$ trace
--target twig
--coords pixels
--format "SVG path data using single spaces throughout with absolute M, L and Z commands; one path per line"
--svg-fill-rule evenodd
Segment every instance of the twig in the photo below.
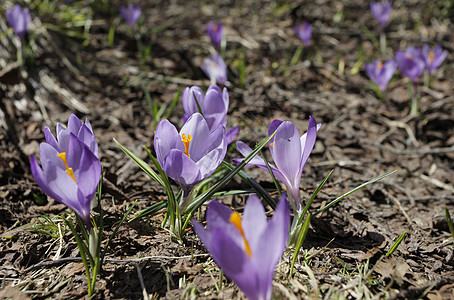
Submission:
M 451 192 L 454 192 L 454 186 L 445 183 L 437 179 L 429 177 L 423 174 L 422 173 L 419 177 L 424 180 L 440 188 L 447 190 Z
M 365 144 L 367 144 L 375 146 L 381 149 L 382 150 L 390 152 L 394 154 L 403 155 L 411 155 L 416 154 L 420 155 L 429 154 L 441 154 L 454 152 L 454 146 L 441 148 L 418 149 L 402 150 L 401 150 L 385 146 L 380 144 L 368 142 L 369 141 L 364 141 Z
M 138 258 L 124 259 L 112 259 L 106 258 L 105 260 L 113 263 L 132 262 L 136 262 L 136 263 L 151 259 L 168 259 L 166 260 L 175 259 L 186 259 L 196 257 L 206 257 L 210 254 L 195 254 L 197 255 L 178 256 L 150 256 Z M 44 260 L 27 268 L 22 272 L 27 272 L 34 269 L 38 268 L 43 267 L 53 266 L 68 262 L 76 262 L 81 261 L 81 257 L 68 257 L 55 260 Z
M 413 224 L 410 218 L 403 207 L 402 206 L 400 202 L 396 197 L 392 195 L 388 192 L 384 190 L 383 191 L 397 206 L 403 215 L 406 219 L 410 226 L 413 228 L 414 225 Z
M 149 299 L 148 294 L 145 287 L 141 271 L 141 267 L 140 269 L 139 265 L 136 265 L 136 269 L 138 274 L 139 281 L 142 289 L 143 298 L 144 300 L 148 300 Z

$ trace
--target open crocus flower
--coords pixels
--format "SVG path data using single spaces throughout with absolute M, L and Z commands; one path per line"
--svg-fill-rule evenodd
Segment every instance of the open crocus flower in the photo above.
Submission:
M 211 59 L 208 58 L 204 60 L 204 62 L 201 68 L 210 79 L 213 83 L 214 81 L 220 84 L 224 84 L 227 80 L 227 67 L 224 61 L 221 56 L 217 53 L 216 53 L 214 54 L 213 54 Z
M 381 3 L 371 2 L 370 5 L 370 9 L 372 14 L 379 24 L 382 29 L 382 31 L 388 22 L 392 11 L 392 5 L 391 1 L 387 1 L 386 3 Z
M 283 194 L 270 221 L 267 220 L 263 206 L 256 195 L 251 195 L 247 201 L 242 220 L 240 215 L 219 202 L 213 200 L 207 207 L 207 229 L 193 219 L 193 226 L 196 233 L 207 249 L 216 263 L 224 272 L 243 292 L 249 300 L 267 300 L 272 298 L 272 282 L 275 268 L 285 250 L 289 232 L 289 208 L 284 194 Z
M 312 33 L 312 25 L 305 21 L 301 24 L 294 27 L 294 30 L 298 37 L 304 44 L 306 47 L 310 46 Z
M 393 58 L 384 63 L 377 59 L 373 62 L 365 65 L 366 72 L 369 78 L 378 86 L 380 91 L 383 92 L 386 88 L 389 82 L 393 76 L 395 72 L 396 68 L 396 64 Z
M 90 123 L 87 118 L 85 121 L 85 124 L 81 122 L 77 116 L 72 113 L 68 120 L 67 128 L 65 128 L 60 124 L 58 122 L 56 129 L 56 134 L 57 138 L 55 138 L 48 127 L 45 127 L 44 132 L 46 142 L 56 149 L 60 152 L 64 152 L 63 149 L 67 149 L 67 145 L 69 142 L 70 134 L 73 134 L 83 142 L 95 156 L 98 159 L 98 144 L 94 135 L 93 130 Z
M 286 121 L 274 120 L 270 125 L 268 131 L 268 136 L 277 131 L 270 143 L 270 149 L 271 155 L 276 166 L 269 164 L 274 176 L 285 184 L 293 200 L 295 205 L 291 205 L 297 210 L 300 210 L 299 191 L 300 183 L 302 172 L 304 168 L 315 143 L 317 132 L 321 125 L 316 123 L 314 118 L 310 116 L 309 124 L 307 132 L 300 137 L 298 130 L 292 122 Z M 253 150 L 243 142 L 238 141 L 236 145 L 240 153 L 246 158 Z M 267 171 L 269 171 L 264 160 L 261 157 L 257 156 L 250 161 L 248 165 L 255 165 Z M 234 159 L 235 163 L 239 164 L 244 159 Z
M 91 228 L 90 218 L 91 202 L 96 192 L 101 175 L 101 165 L 97 157 L 82 139 L 79 138 L 69 130 L 57 127 L 57 139 L 54 138 L 48 129 L 45 135 L 47 143 L 40 143 L 40 158 L 42 169 L 39 165 L 36 158 L 32 154 L 31 159 L 31 171 L 35 180 L 42 190 L 50 197 L 72 209 L 84 222 L 87 228 Z M 81 137 L 86 139 L 85 132 Z M 80 131 L 86 132 L 82 128 Z
M 398 50 L 396 54 L 396 59 L 397 67 L 401 73 L 409 78 L 414 84 L 418 80 L 419 76 L 423 73 L 426 65 L 424 57 L 420 49 L 410 46 L 403 52 Z
M 187 121 L 179 132 L 168 120 L 164 120 L 159 123 L 156 130 L 154 141 L 154 145 L 158 161 L 166 174 L 181 186 L 184 192 L 184 197 L 188 196 L 193 186 L 201 180 L 211 175 L 223 160 L 226 153 L 227 145 L 225 141 L 225 128 L 221 124 L 210 132 L 207 122 L 200 113 L 194 113 Z
M 19 4 L 15 4 L 14 8 L 9 8 L 6 13 L 6 16 L 8 24 L 12 27 L 15 33 L 20 39 L 24 39 L 29 24 L 31 19 L 30 15 L 29 10 L 27 7 L 22 10 L 21 6 Z
M 422 51 L 425 61 L 425 67 L 429 72 L 431 74 L 438 68 L 445 59 L 446 58 L 448 53 L 447 51 L 442 49 L 442 47 L 438 44 L 432 49 L 426 44 L 423 45 Z
M 217 85 L 210 85 L 205 95 L 201 88 L 196 86 L 188 87 L 183 91 L 182 100 L 185 113 L 183 117 L 184 123 L 193 114 L 199 111 L 199 106 L 204 117 L 207 122 L 210 131 L 215 129 L 220 125 L 226 126 L 226 116 L 228 111 L 229 101 L 229 94 L 227 88 L 224 87 L 222 91 Z M 228 145 L 236 138 L 238 132 L 238 128 L 237 126 L 230 129 L 226 134 L 226 139 Z
M 217 22 L 211 22 L 207 25 L 206 30 L 206 32 L 210 39 L 214 47 L 219 48 L 223 35 L 223 26 L 221 23 Z
M 120 8 L 120 13 L 124 19 L 131 27 L 135 26 L 141 14 L 141 9 L 138 3 L 134 4 L 130 4 L 126 7 L 122 6 Z

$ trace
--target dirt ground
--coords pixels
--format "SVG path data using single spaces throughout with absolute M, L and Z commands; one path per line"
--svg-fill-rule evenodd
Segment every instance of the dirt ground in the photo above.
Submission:
M 133 213 L 165 198 L 165 191 L 142 172 L 114 143 L 114 138 L 145 160 L 144 145 L 153 150 L 154 120 L 147 104 L 146 90 L 158 106 L 171 103 L 179 90 L 194 84 L 205 88 L 210 84 L 200 68 L 202 61 L 214 51 L 204 31 L 208 22 L 217 20 L 224 24 L 227 41 L 225 60 L 229 68 L 230 106 L 227 126 L 240 125 L 239 138 L 252 146 L 265 137 L 269 123 L 274 119 L 292 120 L 302 133 L 306 129 L 310 115 L 323 124 L 302 179 L 303 199 L 307 200 L 320 181 L 334 168 L 331 179 L 315 200 L 311 212 L 367 180 L 396 169 L 395 174 L 352 195 L 313 220 L 293 277 L 288 278 L 292 249 L 288 249 L 276 271 L 273 293 L 277 299 L 328 298 L 454 299 L 454 270 L 453 243 L 444 213 L 445 205 L 454 215 L 454 98 L 453 93 L 454 9 L 452 1 L 394 1 L 391 21 L 386 28 L 388 57 L 408 46 L 439 43 L 450 53 L 444 63 L 432 76 L 430 88 L 419 85 L 421 114 L 409 118 L 408 79 L 396 74 L 382 100 L 373 93 L 361 62 L 368 62 L 378 56 L 378 50 L 370 38 L 378 35 L 377 24 L 370 14 L 368 2 L 356 0 L 274 1 L 177 1 L 142 1 L 142 43 L 152 47 L 145 64 L 141 65 L 135 41 L 128 27 L 118 16 L 118 7 L 125 2 L 111 1 L 94 12 L 88 43 L 53 29 L 47 24 L 60 24 L 58 18 L 32 10 L 36 60 L 23 70 L 15 64 L 18 41 L 12 34 L 0 35 L 0 234 L 0 298 L 26 299 L 35 298 L 79 299 L 86 296 L 86 279 L 75 241 L 70 232 L 62 226 L 62 232 L 53 237 L 32 229 L 47 216 L 56 221 L 67 208 L 51 199 L 39 204 L 33 194 L 43 195 L 30 173 L 29 156 L 39 154 L 38 144 L 44 140 L 43 129 L 47 125 L 54 131 L 57 122 L 65 124 L 71 113 L 90 120 L 99 144 L 104 176 L 112 184 L 104 184 L 105 231 L 110 233 L 131 204 L 137 200 Z M 120 229 L 107 253 L 107 260 L 99 277 L 95 299 L 178 299 L 183 297 L 202 299 L 237 299 L 244 296 L 225 276 L 221 287 L 219 283 L 220 272 L 192 230 L 188 230 L 182 243 L 170 241 L 168 232 L 161 228 L 164 211 L 153 216 L 125 224 Z M 305 19 L 313 25 L 313 45 L 303 50 L 301 58 L 291 63 L 294 53 L 302 45 L 291 28 Z M 269 174 L 248 166 L 245 171 L 266 187 L 274 187 Z M 245 196 L 219 198 L 240 212 L 244 206 Z M 170 118 L 172 123 L 182 126 L 183 107 L 180 100 Z M 395 240 L 405 230 L 408 234 L 391 257 L 383 257 Z M 107 37 L 112 24 L 117 24 L 114 42 L 109 46 Z M 0 8 L 0 32 L 5 32 L 4 8 Z M 234 147 L 227 155 L 227 161 L 241 156 Z M 243 187 L 240 178 L 235 178 L 228 186 Z M 76 1 L 73 5 L 84 8 L 84 1 Z

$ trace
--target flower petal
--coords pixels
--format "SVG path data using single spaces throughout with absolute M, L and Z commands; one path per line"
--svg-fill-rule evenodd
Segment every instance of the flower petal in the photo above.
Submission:
M 248 197 L 244 211 L 242 222 L 243 229 L 247 240 L 248 240 L 251 251 L 253 256 L 260 254 L 257 254 L 263 250 L 257 247 L 259 241 L 262 237 L 263 232 L 267 229 L 267 220 L 264 208 L 257 195 L 253 194 Z
M 162 168 L 164 165 L 164 159 L 172 149 L 177 149 L 183 152 L 185 151 L 184 145 L 178 132 L 174 125 L 170 123 L 167 119 L 160 121 L 157 127 L 154 139 L 154 146 L 156 153 L 157 158 Z
M 213 232 L 210 244 L 207 248 L 210 249 L 210 252 L 214 260 L 217 264 L 224 272 L 228 278 L 232 280 L 249 299 L 262 299 L 258 293 L 257 278 L 257 273 L 249 258 L 243 249 L 238 245 L 235 242 L 221 227 L 217 227 Z
M 189 189 L 201 179 L 200 172 L 195 162 L 180 150 L 173 149 L 169 153 L 164 160 L 163 168 L 167 175 L 175 181 L 179 183 L 185 190 Z

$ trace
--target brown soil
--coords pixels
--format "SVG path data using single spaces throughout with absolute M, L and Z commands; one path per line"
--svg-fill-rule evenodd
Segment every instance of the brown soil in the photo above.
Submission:
M 38 155 L 45 125 L 54 130 L 57 121 L 65 124 L 71 112 L 90 120 L 99 143 L 104 175 L 111 184 L 104 184 L 105 231 L 110 233 L 131 204 L 137 200 L 133 213 L 165 198 L 165 192 L 141 171 L 113 142 L 114 138 L 145 160 L 144 144 L 152 150 L 155 124 L 147 104 L 145 90 L 158 105 L 170 104 L 179 90 L 192 84 L 206 87 L 210 84 L 198 66 L 213 51 L 203 30 L 209 21 L 218 20 L 224 24 L 227 38 L 226 62 L 229 66 L 230 113 L 227 124 L 240 126 L 239 138 L 252 146 L 266 136 L 268 124 L 274 119 L 292 120 L 303 133 L 310 114 L 323 124 L 313 152 L 303 174 L 302 183 L 304 199 L 308 199 L 320 181 L 334 168 L 334 174 L 314 202 L 311 212 L 369 179 L 396 169 L 395 174 L 348 197 L 313 221 L 296 266 L 295 278 L 288 279 L 288 268 L 292 252 L 288 250 L 276 272 L 274 290 L 278 298 L 316 297 L 317 293 L 305 267 L 304 257 L 320 249 L 308 262 L 322 296 L 329 298 L 337 294 L 350 298 L 376 297 L 445 299 L 454 298 L 454 270 L 453 243 L 444 213 L 445 205 L 454 215 L 454 100 L 452 93 L 454 70 L 452 53 L 433 76 L 430 89 L 419 86 L 421 115 L 409 117 L 408 80 L 399 75 L 393 79 L 383 100 L 379 100 L 370 88 L 363 67 L 355 75 L 351 73 L 362 51 L 367 62 L 379 53 L 368 37 L 366 28 L 376 37 L 377 31 L 366 1 L 224 1 L 218 5 L 208 1 L 181 1 L 142 1 L 142 36 L 144 45 L 153 45 L 145 66 L 140 65 L 136 44 L 127 27 L 117 16 L 118 0 L 105 10 L 94 15 L 99 24 L 91 26 L 90 45 L 83 47 L 81 41 L 45 28 L 43 24 L 57 20 L 34 20 L 36 60 L 33 66 L 21 71 L 14 63 L 16 52 L 11 34 L 0 38 L 0 95 L 2 114 L 0 121 L 0 276 L 2 280 L 0 299 L 54 298 L 77 299 L 86 296 L 86 279 L 74 239 L 68 230 L 57 239 L 30 229 L 45 215 L 55 219 L 65 211 L 65 207 L 49 198 L 44 204 L 37 203 L 33 194 L 43 195 L 29 171 L 29 155 Z M 158 298 L 176 299 L 195 295 L 199 298 L 239 298 L 242 294 L 225 277 L 222 289 L 216 290 L 220 273 L 193 232 L 189 229 L 182 244 L 170 240 L 168 232 L 161 227 L 164 211 L 154 216 L 123 225 L 113 241 L 97 285 L 96 299 L 114 298 L 137 299 L 146 294 Z M 452 16 L 446 15 L 449 1 L 395 1 L 392 20 L 387 29 L 389 55 L 408 46 L 439 43 L 451 53 L 454 49 Z M 301 60 L 290 67 L 291 60 L 300 43 L 291 27 L 306 19 L 314 26 L 313 46 L 303 51 Z M 272 187 L 273 183 L 265 172 L 248 167 L 244 170 L 266 187 Z M 381 258 L 404 230 L 408 234 L 392 257 Z M 241 211 L 246 197 L 225 197 L 222 201 Z M 183 111 L 179 101 L 169 120 L 181 127 Z M 113 46 L 106 45 L 109 27 L 119 22 Z M 245 83 L 240 80 L 240 61 L 245 61 Z M 367 263 L 375 268 L 373 273 L 360 277 Z M 232 148 L 227 156 L 228 161 L 241 155 Z M 236 177 L 230 186 L 243 186 Z M 4 32 L 5 20 L 0 18 L 0 26 Z M 362 286 L 358 278 L 368 279 Z

